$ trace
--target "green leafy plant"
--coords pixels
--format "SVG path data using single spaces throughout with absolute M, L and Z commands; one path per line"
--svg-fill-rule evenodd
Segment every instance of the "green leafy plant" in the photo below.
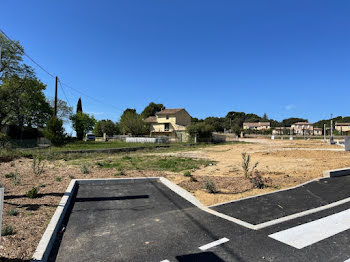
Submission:
M 90 172 L 90 170 L 88 164 L 84 163 L 81 165 L 81 172 L 84 174 L 89 174 Z
M 14 172 L 9 173 L 5 174 L 5 178 L 13 178 L 15 176 Z
M 250 155 L 245 152 L 243 152 L 242 155 L 242 168 L 244 172 L 244 176 L 247 178 L 253 177 L 252 176 L 253 174 L 255 169 L 256 169 L 259 163 L 260 162 L 256 162 L 252 167 L 251 164 L 251 159 Z
M 208 193 L 217 193 L 217 189 L 215 183 L 210 179 L 206 179 L 205 182 L 205 187 Z
M 15 230 L 13 226 L 10 226 L 6 225 L 2 228 L 1 233 L 1 235 L 4 236 L 12 235 L 15 234 Z
M 42 155 L 35 155 L 34 157 L 33 155 L 32 169 L 35 176 L 39 176 L 44 172 L 45 162 L 44 164 L 44 159 Z
M 28 198 L 34 198 L 38 197 L 38 191 L 39 191 L 37 187 L 32 187 L 32 189 L 27 192 L 26 195 Z
M 59 182 L 63 181 L 62 180 L 62 178 L 60 177 L 56 177 L 56 181 Z
M 42 188 L 46 187 L 46 184 L 41 184 L 38 186 Z
M 187 177 L 191 177 L 192 175 L 190 171 L 186 171 L 185 173 L 184 171 L 184 176 Z
M 17 172 L 13 172 L 13 176 L 11 177 L 12 181 L 15 186 L 21 185 L 21 175 L 16 171 Z
M 19 210 L 13 209 L 9 210 L 8 209 L 7 214 L 10 216 L 17 216 L 19 212 L 17 211 Z

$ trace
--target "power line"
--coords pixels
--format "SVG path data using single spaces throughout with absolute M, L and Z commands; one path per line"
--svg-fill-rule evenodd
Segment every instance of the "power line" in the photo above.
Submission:
M 53 78 L 55 78 L 56 77 L 52 74 L 37 62 L 32 58 L 23 50 L 21 48 L 18 44 L 14 41 L 1 29 L 0 28 L 0 32 L 10 41 L 29 59 L 42 70 L 46 73 Z M 119 111 L 124 111 L 110 104 L 106 104 L 106 103 L 101 101 L 78 90 L 64 83 L 63 83 L 59 80 L 60 85 L 64 95 L 67 100 L 68 104 L 70 105 L 67 97 L 62 86 L 62 85 L 67 87 L 84 96 L 89 98 L 94 101 L 100 103 L 104 105 L 107 105 Z
M 66 95 L 61 83 L 60 79 L 58 78 L 59 83 L 63 94 L 64 94 L 64 96 L 66 99 L 69 106 L 72 107 Z
M 53 78 L 54 78 L 56 77 L 52 74 L 32 58 L 23 50 L 21 48 L 18 44 L 14 41 L 1 29 L 0 28 L 0 32 L 10 41 L 29 59 L 41 69 L 45 72 L 50 76 Z

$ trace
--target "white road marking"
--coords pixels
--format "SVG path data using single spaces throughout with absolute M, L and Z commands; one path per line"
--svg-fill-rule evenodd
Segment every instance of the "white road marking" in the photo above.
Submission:
M 345 261 L 343 262 L 350 262 L 350 258 Z
M 224 243 L 229 241 L 229 239 L 227 238 L 222 238 L 220 239 L 207 244 L 200 247 L 198 248 L 203 251 L 213 247 Z
M 270 235 L 268 236 L 293 247 L 300 249 L 313 244 L 337 234 L 346 230 L 350 229 L 350 209 L 313 221 L 291 228 Z
M 162 262 L 171 262 L 168 260 L 161 260 L 163 261 L 159 261 Z

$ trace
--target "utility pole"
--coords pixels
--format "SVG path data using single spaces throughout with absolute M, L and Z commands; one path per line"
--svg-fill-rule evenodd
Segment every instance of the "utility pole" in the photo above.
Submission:
M 55 88 L 55 93 L 54 108 L 54 116 L 57 117 L 57 99 L 58 101 L 57 96 L 57 90 L 58 78 L 56 75 Z
M 331 114 L 331 125 L 330 129 L 331 127 L 331 133 L 330 142 L 332 145 L 333 141 L 333 121 L 332 117 L 333 119 L 333 114 Z

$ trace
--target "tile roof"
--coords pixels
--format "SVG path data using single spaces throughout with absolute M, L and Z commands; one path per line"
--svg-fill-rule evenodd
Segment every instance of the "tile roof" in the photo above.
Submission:
M 156 113 L 156 115 L 163 115 L 174 114 L 182 110 L 184 110 L 184 108 L 177 108 L 173 109 L 165 109 L 161 111 Z

